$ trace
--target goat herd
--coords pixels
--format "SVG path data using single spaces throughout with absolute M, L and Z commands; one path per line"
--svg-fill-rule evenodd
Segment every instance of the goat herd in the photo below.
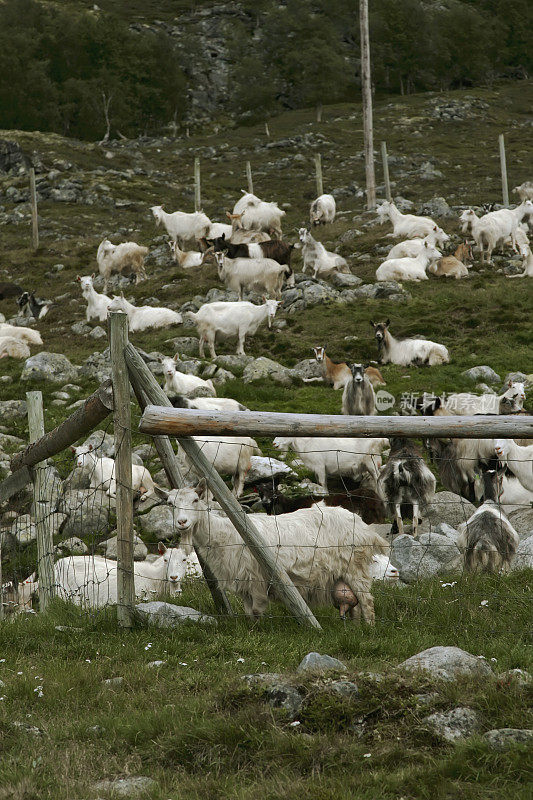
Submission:
M 402 515 L 412 517 L 412 535 L 417 537 L 419 521 L 435 493 L 436 479 L 424 460 L 421 449 L 408 439 L 374 439 L 293 437 L 273 441 L 282 453 L 291 448 L 327 493 L 327 477 L 350 478 L 360 487 L 347 495 L 328 495 L 319 503 L 312 496 L 289 503 L 272 480 L 257 487 L 267 514 L 253 513 L 253 521 L 300 592 L 311 605 L 331 602 L 345 614 L 372 622 L 374 618 L 371 584 L 374 577 L 398 579 L 398 572 L 389 562 L 390 546 L 371 525 L 384 520 L 387 510 L 394 519 L 394 530 L 404 533 Z M 198 329 L 200 357 L 206 344 L 214 359 L 216 339 L 237 338 L 237 354 L 244 354 L 245 338 L 275 316 L 283 287 L 294 285 L 291 257 L 294 246 L 302 251 L 304 273 L 309 268 L 317 278 L 350 271 L 344 258 L 325 249 L 304 227 L 295 246 L 281 241 L 283 210 L 250 194 L 243 194 L 228 217 L 229 223 L 214 223 L 203 213 L 166 212 L 161 205 L 150 208 L 157 225 L 165 226 L 172 255 L 182 268 L 200 267 L 214 256 L 220 280 L 239 297 L 238 301 L 204 303 L 196 312 L 184 312 Z M 425 444 L 445 488 L 481 505 L 460 530 L 457 544 L 464 554 L 466 569 L 498 572 L 508 570 L 520 538 L 505 514 L 505 508 L 533 501 L 533 446 L 514 440 L 430 439 Z M 147 469 L 137 466 L 133 476 L 142 500 L 156 493 L 172 507 L 175 527 L 180 535 L 180 548 L 160 548 L 160 559 L 144 566 L 136 565 L 136 595 L 145 596 L 156 588 L 179 592 L 181 578 L 199 569 L 194 561 L 193 543 L 222 586 L 241 597 L 247 616 L 259 617 L 269 604 L 268 586 L 256 562 L 229 521 L 212 500 L 202 479 L 194 488 L 167 491 L 155 485 Z M 383 202 L 377 212 L 381 222 L 388 218 L 394 227 L 390 236 L 406 239 L 393 247 L 375 274 L 378 280 L 428 280 L 428 273 L 461 279 L 467 276 L 471 247 L 465 240 L 453 256 L 443 256 L 439 250 L 450 237 L 430 218 L 401 213 L 392 202 Z M 111 298 L 105 294 L 111 273 L 130 270 L 138 283 L 145 278 L 144 260 L 149 251 L 133 242 L 114 245 L 106 239 L 98 247 L 97 258 L 104 294 L 94 290 L 93 275 L 78 278 L 87 305 L 86 319 L 104 321 L 110 310 L 123 310 L 132 332 L 182 323 L 182 314 L 169 308 L 132 305 L 122 295 Z M 517 187 L 521 202 L 516 209 L 492 211 L 479 218 L 471 209 L 460 214 L 464 234 L 470 234 L 483 257 L 490 261 L 495 247 L 510 245 L 524 256 L 524 272 L 518 277 L 533 276 L 533 257 L 527 234 L 533 227 L 533 183 Z M 117 601 L 114 583 L 116 568 L 97 556 L 78 556 L 55 563 L 56 581 L 66 598 L 93 606 Z M 343 414 L 377 414 L 375 387 L 386 384 L 378 368 L 332 362 L 323 346 L 314 348 L 323 381 L 342 391 Z M 418 410 L 432 414 L 519 413 L 524 408 L 525 384 L 509 381 L 501 395 L 460 393 L 423 402 Z M 177 407 L 242 410 L 244 406 L 230 398 L 217 398 L 213 382 L 179 371 L 179 357 L 163 359 L 165 391 Z M 440 365 L 450 361 L 446 346 L 423 338 L 395 339 L 388 320 L 372 324 L 381 364 Z M 219 472 L 233 477 L 234 494 L 240 498 L 253 455 L 260 453 L 256 441 L 247 437 L 198 437 L 204 453 Z M 114 462 L 83 447 L 75 451 L 78 466 L 91 469 L 91 485 L 115 495 Z M 1 323 L 0 354 L 23 358 L 29 355 L 28 345 L 43 343 L 37 330 Z M 311 225 L 330 224 L 336 216 L 335 199 L 323 194 L 310 206 Z M 43 317 L 49 306 L 30 295 L 23 302 L 30 316 Z M 270 296 L 261 306 L 242 300 L 243 292 L 258 291 Z M 191 240 L 198 242 L 199 251 L 181 250 Z M 28 594 L 36 588 L 34 575 L 24 585 Z M 178 454 L 190 473 L 193 469 L 182 452 Z

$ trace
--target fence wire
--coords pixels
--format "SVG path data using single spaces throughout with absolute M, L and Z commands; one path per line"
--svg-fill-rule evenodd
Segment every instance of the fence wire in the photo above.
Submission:
M 477 596 L 476 584 L 457 545 L 457 530 L 469 522 L 475 509 L 466 499 L 438 494 L 428 501 L 419 495 L 421 521 L 417 540 L 409 536 L 412 507 L 401 495 L 384 503 L 375 481 L 387 457 L 358 439 L 340 450 L 326 450 L 319 444 L 306 452 L 257 457 L 251 445 L 233 445 L 233 454 L 223 437 L 197 437 L 197 442 L 209 461 L 239 492 L 243 515 L 257 526 L 267 547 L 320 619 L 335 614 L 357 618 L 372 596 L 430 577 L 442 594 L 418 599 L 413 612 L 423 616 L 422 603 L 441 602 L 446 589 L 453 589 L 453 599 Z M 84 614 L 95 616 L 101 609 L 117 604 L 116 477 L 113 470 L 114 442 L 109 421 L 103 430 L 94 431 L 75 451 L 65 451 L 41 469 L 42 502 L 35 505 L 31 484 L 1 509 L 2 600 L 5 618 L 16 612 L 34 613 L 38 608 L 40 562 L 37 555 L 38 526 L 46 526 L 51 532 L 55 596 L 78 606 Z M 147 436 L 133 450 L 134 527 L 134 575 L 136 602 L 164 599 L 214 615 L 213 604 L 193 544 L 219 579 L 220 588 L 228 593 L 235 616 L 279 618 L 288 616 L 279 604 L 268 602 L 276 597 L 276 583 L 265 578 L 249 550 L 210 493 L 171 493 L 152 439 Z M 512 473 L 512 458 L 507 466 L 496 464 L 497 501 L 495 507 L 502 530 L 508 518 L 522 540 L 508 558 L 511 570 L 533 566 L 533 495 Z M 453 467 L 471 478 L 477 506 L 483 501 L 483 484 L 477 458 L 463 457 Z M 182 453 L 176 448 L 185 487 L 196 487 L 201 478 Z M 426 460 L 437 478 L 446 479 L 450 459 L 433 451 Z M 394 514 L 398 502 L 407 534 L 398 538 Z M 325 482 L 316 461 L 327 462 L 327 491 L 314 481 Z M 380 535 L 391 546 L 385 550 L 378 539 L 368 540 L 369 530 Z M 491 596 L 493 601 L 506 593 L 496 585 Z M 401 595 L 395 594 L 395 602 L 402 606 Z M 268 441 L 262 447 L 274 453 Z M 524 464 L 533 472 L 532 460 Z

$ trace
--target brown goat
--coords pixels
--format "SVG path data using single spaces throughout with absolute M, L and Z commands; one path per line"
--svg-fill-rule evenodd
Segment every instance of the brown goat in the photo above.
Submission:
M 438 276 L 453 277 L 457 279 L 463 278 L 468 276 L 468 269 L 464 262 L 468 260 L 473 260 L 472 250 L 470 245 L 465 240 L 457 248 L 453 256 L 444 256 L 427 268 L 429 272 Z
M 334 389 L 339 389 L 344 388 L 345 383 L 352 378 L 351 370 L 345 362 L 334 363 L 326 354 L 326 346 L 313 348 L 316 361 L 322 366 L 322 377 L 325 383 L 332 385 Z M 373 387 L 386 385 L 379 369 L 371 366 L 365 368 L 365 373 Z

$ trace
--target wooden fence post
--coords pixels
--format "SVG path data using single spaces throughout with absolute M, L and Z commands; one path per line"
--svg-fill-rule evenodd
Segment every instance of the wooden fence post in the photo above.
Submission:
M 499 148 L 501 168 L 502 189 L 503 206 L 508 207 L 509 205 L 509 198 L 508 185 L 506 161 L 504 134 L 499 134 Z
M 2 575 L 2 537 L 0 533 L 0 623 L 4 618 L 4 597 Z
M 125 347 L 128 343 L 128 318 L 123 312 L 112 312 L 109 316 L 109 330 L 114 406 L 115 477 L 116 483 L 117 547 L 117 616 L 118 624 L 123 627 L 131 627 L 133 622 L 135 595 L 134 572 L 132 464 L 130 386 L 124 354 Z
M 387 201 L 391 202 L 392 200 L 389 172 L 388 163 L 388 159 L 386 142 L 382 140 L 381 145 L 381 149 L 383 169 L 384 180 L 385 188 L 385 193 Z
M 252 194 L 253 194 L 253 181 L 250 161 L 246 161 L 246 175 L 248 188 L 248 192 Z
M 199 157 L 195 157 L 194 161 L 194 165 L 195 203 L 195 211 L 197 212 L 201 211 L 201 186 L 200 165 L 200 161 Z
M 361 62 L 361 71 L 362 93 L 364 139 L 366 182 L 367 210 L 373 210 L 376 205 L 376 193 L 373 146 L 373 126 L 370 55 L 368 10 L 368 0 L 360 0 L 359 8 L 360 18 Z
M 134 347 L 129 343 L 125 350 L 125 356 L 130 379 L 141 409 L 143 411 L 148 402 L 171 407 L 170 401 Z M 153 440 L 162 465 L 172 488 L 178 489 L 185 485 L 178 460 L 175 455 L 169 438 L 165 436 L 155 436 Z M 220 588 L 216 579 L 207 564 L 197 552 L 197 554 L 204 577 L 211 593 L 216 610 L 220 613 L 233 616 L 232 608 L 224 591 Z
M 39 245 L 38 217 L 35 175 L 35 169 L 32 167 L 29 174 L 30 178 L 30 198 L 32 222 L 32 246 L 34 250 L 38 249 Z
M 316 109 L 316 120 L 318 124 L 322 121 L 323 105 L 322 103 L 318 103 Z
M 265 133 L 267 137 L 270 137 L 270 133 L 268 124 L 265 120 Z
M 318 152 L 314 157 L 315 163 L 316 183 L 317 197 L 323 195 L 323 181 L 321 160 L 321 156 Z
M 32 509 L 36 527 L 37 539 L 37 568 L 39 587 L 39 604 L 40 610 L 45 611 L 54 595 L 53 538 L 49 521 L 50 507 L 49 503 L 50 497 L 50 483 L 46 484 L 51 472 L 42 461 L 33 467 L 33 478 L 34 496 Z M 41 391 L 33 391 L 26 394 L 28 414 L 28 425 L 30 442 L 34 442 L 44 435 L 44 415 Z

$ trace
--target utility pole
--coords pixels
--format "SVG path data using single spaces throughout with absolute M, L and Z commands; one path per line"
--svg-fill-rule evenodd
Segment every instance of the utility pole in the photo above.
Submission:
M 363 119 L 364 144 L 366 180 L 367 208 L 369 210 L 376 208 L 376 188 L 374 167 L 373 138 L 372 98 L 371 81 L 370 54 L 368 8 L 368 0 L 360 0 L 360 29 L 361 51 L 361 71 L 362 93 Z

